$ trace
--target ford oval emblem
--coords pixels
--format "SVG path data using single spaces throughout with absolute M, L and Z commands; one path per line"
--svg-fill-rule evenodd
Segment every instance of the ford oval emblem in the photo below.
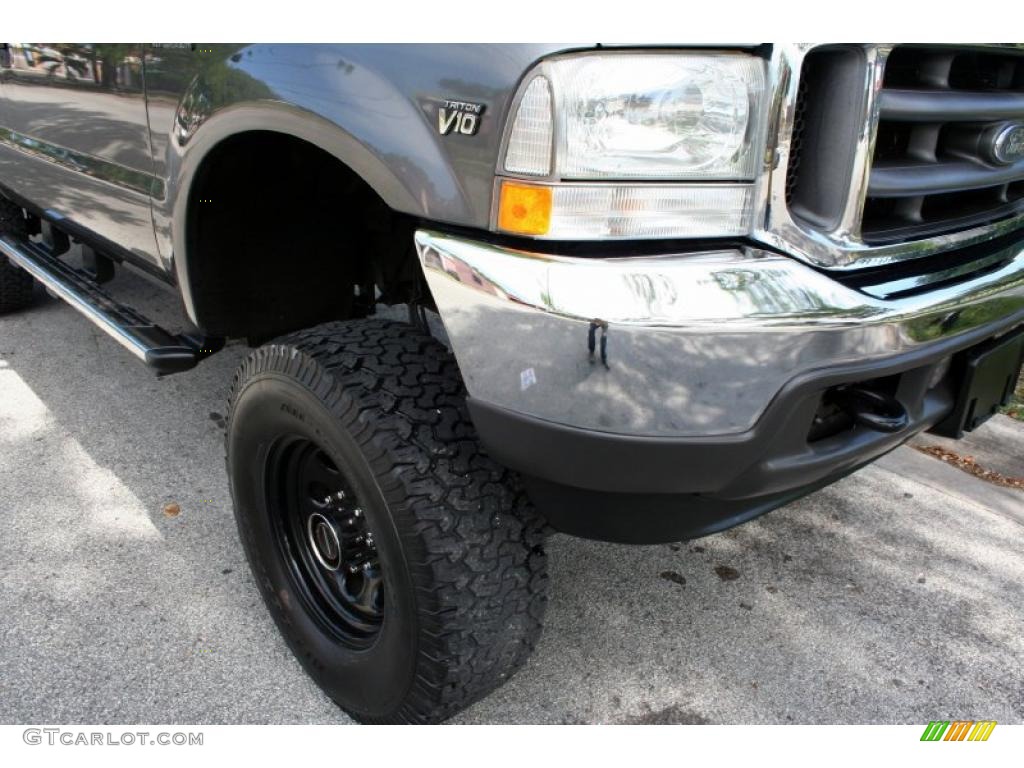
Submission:
M 992 149 L 992 155 L 999 163 L 1012 164 L 1024 158 L 1024 123 L 1012 123 L 1000 129 L 993 140 Z

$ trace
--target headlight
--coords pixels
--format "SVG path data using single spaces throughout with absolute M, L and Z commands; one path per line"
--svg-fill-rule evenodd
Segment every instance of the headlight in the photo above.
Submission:
M 502 230 L 552 238 L 601 238 L 723 236 L 743 234 L 750 229 L 752 188 L 763 148 L 765 61 L 757 56 L 735 53 L 599 53 L 566 56 L 543 62 L 525 80 L 510 125 L 501 171 L 521 179 L 531 178 L 553 188 L 553 194 L 532 197 L 551 201 L 546 217 L 520 208 L 530 225 L 516 226 L 514 211 L 503 207 L 507 194 L 499 187 L 497 225 Z M 539 221 L 547 221 L 547 230 L 538 231 Z

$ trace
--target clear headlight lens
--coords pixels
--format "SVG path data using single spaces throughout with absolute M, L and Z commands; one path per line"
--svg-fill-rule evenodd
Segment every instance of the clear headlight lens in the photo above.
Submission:
M 747 55 L 721 54 L 684 55 L 662 54 L 630 55 L 590 55 L 553 61 L 552 77 L 564 127 L 557 156 L 557 174 L 563 177 L 577 179 L 635 178 L 660 179 L 721 179 L 738 180 L 752 178 L 757 157 L 752 139 L 757 130 L 758 105 L 764 89 L 764 60 Z
M 502 170 L 511 176 L 530 177 L 552 188 L 549 231 L 532 230 L 509 228 L 505 223 L 515 219 L 499 209 L 499 229 L 550 238 L 596 238 L 725 236 L 747 233 L 751 224 L 753 185 L 763 151 L 765 79 L 765 61 L 757 56 L 733 52 L 641 53 L 599 52 L 566 56 L 542 62 L 525 83 L 508 136 Z M 671 186 L 636 182 L 690 182 Z

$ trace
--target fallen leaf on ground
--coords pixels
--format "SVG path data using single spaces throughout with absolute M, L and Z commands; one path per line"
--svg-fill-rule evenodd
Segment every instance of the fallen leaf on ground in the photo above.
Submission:
M 988 470 L 978 464 L 973 457 L 960 455 L 952 451 L 936 446 L 928 446 L 914 445 L 913 447 L 920 452 L 930 455 L 992 484 L 1015 489 L 1024 490 L 1024 478 L 1011 477 L 992 470 Z

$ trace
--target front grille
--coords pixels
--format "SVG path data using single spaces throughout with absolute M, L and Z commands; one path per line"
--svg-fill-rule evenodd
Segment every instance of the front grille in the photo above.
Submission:
M 879 101 L 879 119 L 861 226 L 861 238 L 870 245 L 917 239 L 980 225 L 1024 211 L 1024 159 L 1002 163 L 993 156 L 993 137 L 1010 125 L 1024 121 L 1024 51 L 1017 52 L 976 48 L 925 46 L 899 46 L 888 55 Z

